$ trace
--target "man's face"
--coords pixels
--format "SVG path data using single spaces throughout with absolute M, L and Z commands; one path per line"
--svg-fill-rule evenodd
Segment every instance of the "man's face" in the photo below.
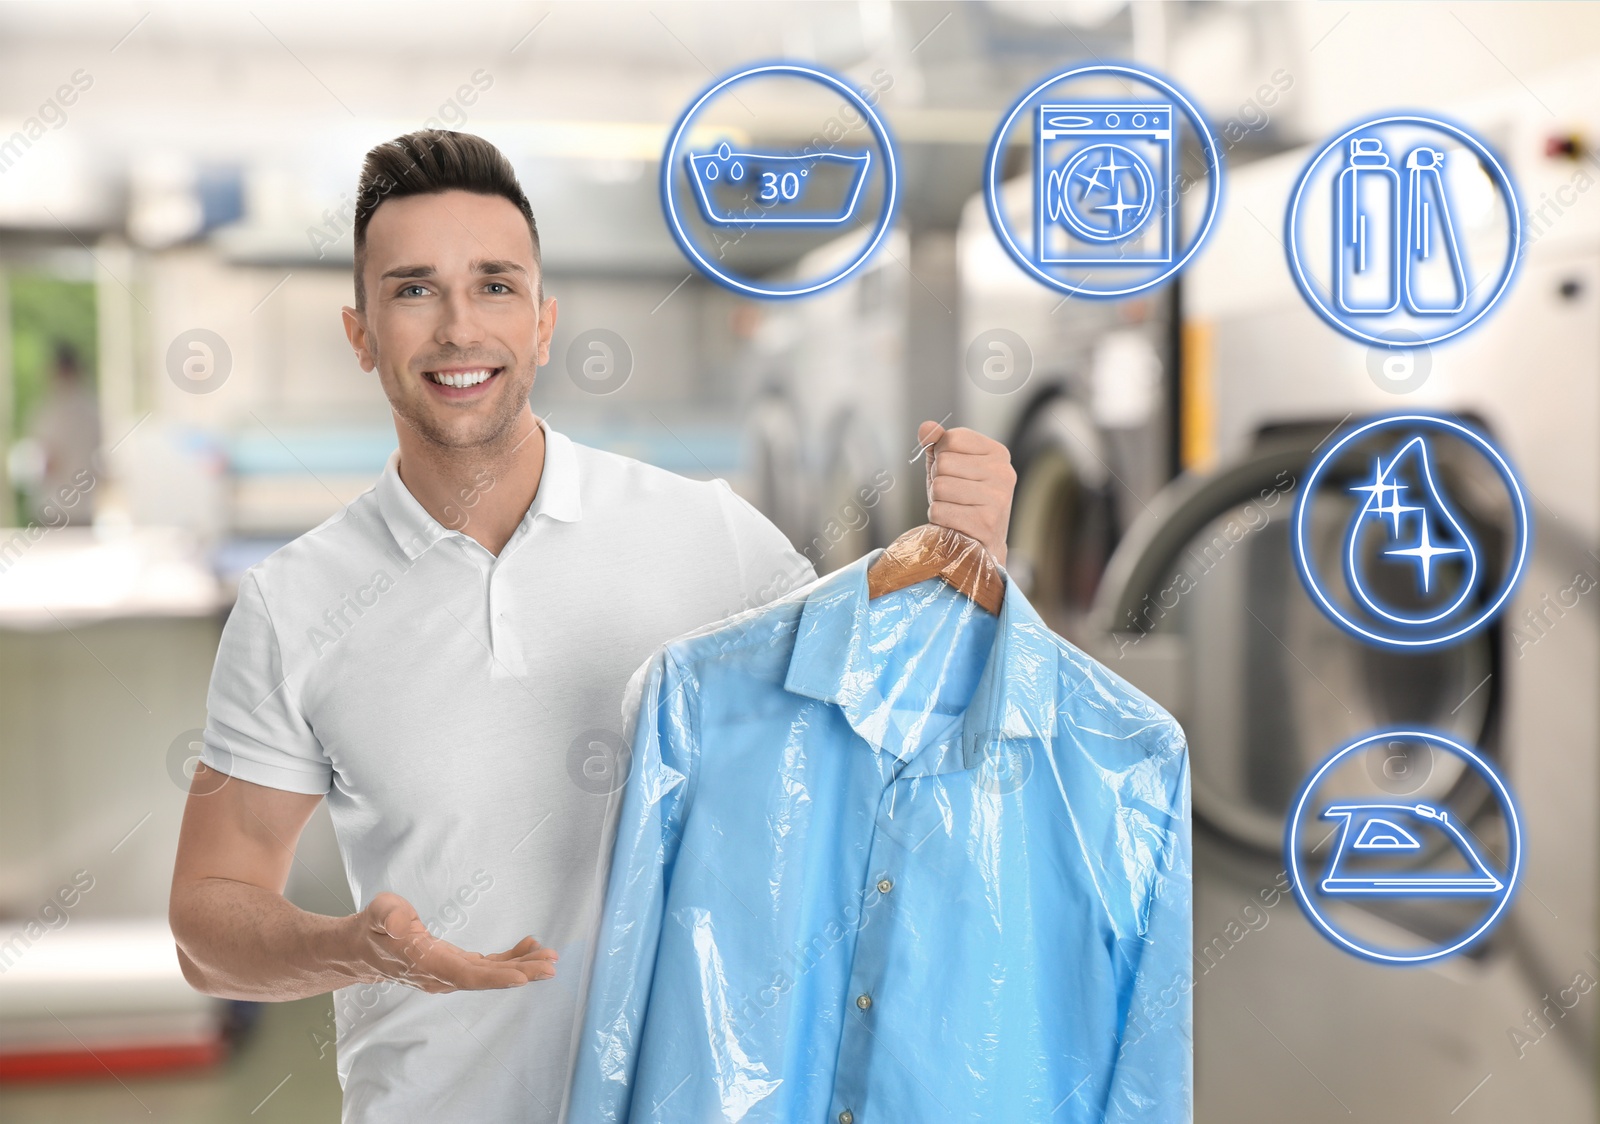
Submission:
M 528 225 L 518 208 L 505 198 L 459 191 L 385 200 L 376 210 L 367 229 L 364 274 L 366 309 L 344 309 L 345 329 L 365 371 L 376 369 L 393 410 L 423 439 L 439 446 L 462 449 L 497 444 L 515 435 L 539 366 L 546 362 L 556 314 L 556 300 L 538 301 L 539 278 Z

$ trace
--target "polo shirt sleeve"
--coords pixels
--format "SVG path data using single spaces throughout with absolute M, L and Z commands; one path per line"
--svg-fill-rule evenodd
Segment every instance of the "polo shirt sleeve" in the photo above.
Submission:
M 713 482 L 717 489 L 725 524 L 731 537 L 737 559 L 739 604 L 736 611 L 759 607 L 816 579 L 817 574 L 811 561 L 794 548 L 782 531 L 740 495 L 723 478 L 715 478 Z
M 296 702 L 283 660 L 281 646 L 256 575 L 252 569 L 241 580 L 237 601 L 224 627 L 209 686 L 201 760 L 210 768 L 251 783 L 304 794 L 319 795 L 329 792 L 333 767 Z

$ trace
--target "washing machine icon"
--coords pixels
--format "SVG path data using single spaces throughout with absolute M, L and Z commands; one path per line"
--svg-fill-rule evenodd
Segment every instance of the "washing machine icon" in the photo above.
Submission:
M 1128 103 L 1120 104 L 1046 104 L 1039 106 L 1035 168 L 1035 247 L 1039 265 L 1143 265 L 1173 261 L 1173 213 L 1177 202 L 1171 174 L 1176 122 L 1171 104 Z

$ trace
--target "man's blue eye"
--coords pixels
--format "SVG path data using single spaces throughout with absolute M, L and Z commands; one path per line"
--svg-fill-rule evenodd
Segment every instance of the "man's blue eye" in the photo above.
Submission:
M 506 292 L 510 292 L 509 287 L 505 283 L 497 282 L 491 282 L 489 284 L 491 288 L 498 289 Z
M 423 286 L 417 285 L 408 285 L 401 290 L 401 295 L 410 295 L 414 293 L 423 293 L 427 291 Z

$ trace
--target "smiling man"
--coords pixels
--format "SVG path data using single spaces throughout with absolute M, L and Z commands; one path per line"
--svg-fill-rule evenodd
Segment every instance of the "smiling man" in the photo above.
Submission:
M 537 224 L 508 161 L 483 139 L 430 130 L 396 139 L 369 152 L 361 176 L 355 232 L 355 307 L 343 310 L 347 335 L 363 369 L 377 374 L 394 412 L 399 446 L 374 489 L 248 571 L 223 633 L 210 688 L 204 748 L 185 811 L 169 914 L 185 976 L 201 991 L 228 998 L 284 1001 L 333 991 L 345 1120 L 553 1121 L 559 1115 L 575 1023 L 582 1013 L 582 956 L 598 921 L 610 798 L 627 776 L 619 709 L 628 676 L 664 641 L 775 597 L 816 575 L 778 530 L 720 480 L 696 481 L 571 441 L 530 410 L 536 368 L 547 361 L 558 307 L 543 291 Z M 973 432 L 923 423 L 918 439 L 937 442 L 929 520 L 973 535 L 1001 562 L 1015 476 L 1004 446 Z M 359 912 L 336 918 L 301 911 L 282 896 L 303 825 L 326 798 Z

